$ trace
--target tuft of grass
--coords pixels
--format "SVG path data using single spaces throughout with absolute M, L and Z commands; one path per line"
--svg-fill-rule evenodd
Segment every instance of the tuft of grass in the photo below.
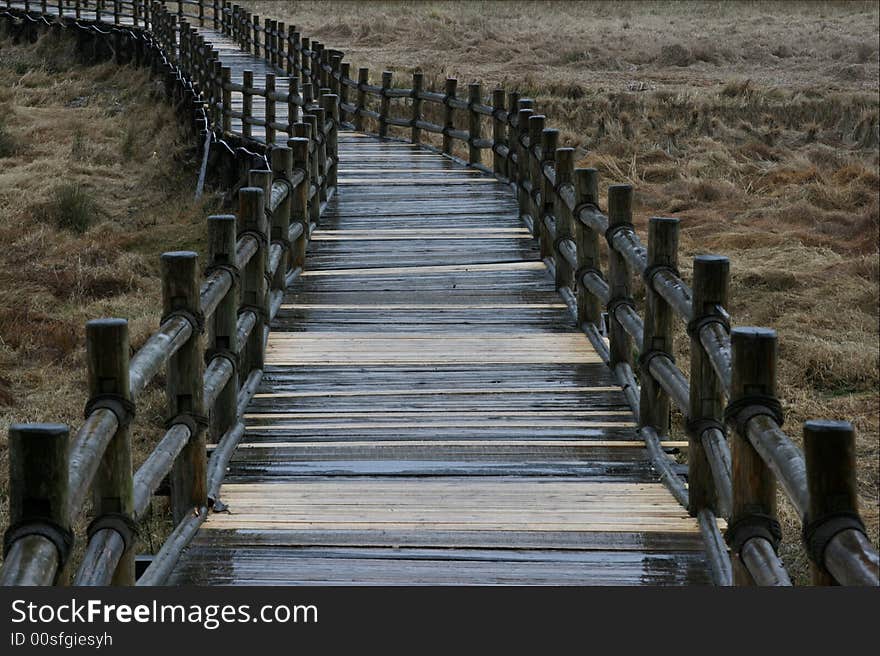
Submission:
M 65 183 L 56 188 L 49 204 L 46 209 L 47 216 L 58 229 L 81 234 L 87 231 L 99 215 L 99 207 L 93 196 L 83 187 L 74 183 Z

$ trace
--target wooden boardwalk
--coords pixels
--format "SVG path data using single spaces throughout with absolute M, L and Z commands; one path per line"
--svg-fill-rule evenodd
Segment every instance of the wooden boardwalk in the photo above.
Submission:
M 263 382 L 247 413 L 247 432 L 234 457 L 220 497 L 226 509 L 211 515 L 179 562 L 171 584 L 671 584 L 709 582 L 698 525 L 661 484 L 634 429 L 633 418 L 611 373 L 576 327 L 505 186 L 443 157 L 407 144 L 381 141 L 355 132 L 341 134 L 339 188 L 309 246 L 308 269 L 288 292 L 271 329 Z

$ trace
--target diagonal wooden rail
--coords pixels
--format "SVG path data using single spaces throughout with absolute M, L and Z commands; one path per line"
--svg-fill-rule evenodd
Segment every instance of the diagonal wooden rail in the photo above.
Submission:
M 726 257 L 697 256 L 690 286 L 677 273 L 678 220 L 652 218 L 646 247 L 632 225 L 632 188 L 610 186 L 607 210 L 600 209 L 597 171 L 574 168 L 574 150 L 562 147 L 530 99 L 496 88 L 489 103 L 476 82 L 460 97 L 454 78 L 440 92 L 425 88 L 423 74 L 413 73 L 411 89 L 396 87 L 389 71 L 376 86 L 362 67 L 354 80 L 344 54 L 223 0 L 7 2 L 4 16 L 17 34 L 31 38 L 39 28 L 76 27 L 80 46 L 121 63 L 149 64 L 164 80 L 184 118 L 205 136 L 204 159 L 217 185 L 239 194 L 239 215 L 210 217 L 210 265 L 199 287 L 193 253 L 164 255 L 166 309 L 160 329 L 129 362 L 125 321 L 103 319 L 88 326 L 91 388 L 86 421 L 68 450 L 66 426 L 21 424 L 10 431 L 13 524 L 7 532 L 2 583 L 43 583 L 65 579 L 71 524 L 91 486 L 98 502 L 76 584 L 133 583 L 132 530 L 167 473 L 177 527 L 137 583 L 642 583 L 791 584 L 777 553 L 780 537 L 775 508 L 776 480 L 804 518 L 804 543 L 814 564 L 814 583 L 878 584 L 878 560 L 857 511 L 852 427 L 845 422 L 807 422 L 802 453 L 782 430 L 782 408 L 775 391 L 776 335 L 772 330 L 729 326 Z M 127 431 L 137 396 L 164 365 L 169 382 L 169 431 L 144 465 L 132 476 Z M 689 379 L 670 356 L 676 319 L 686 322 L 692 350 Z M 668 439 L 673 407 L 685 418 L 687 442 Z M 633 299 L 634 278 L 645 284 L 645 309 L 641 316 Z M 203 425 L 216 445 L 207 459 Z M 669 457 L 687 449 L 686 468 Z M 198 335 L 208 323 L 207 349 Z

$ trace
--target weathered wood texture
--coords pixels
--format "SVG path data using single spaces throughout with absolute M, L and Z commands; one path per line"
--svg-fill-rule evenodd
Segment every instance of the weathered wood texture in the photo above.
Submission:
M 307 270 L 287 293 L 271 328 L 263 381 L 245 415 L 246 431 L 219 495 L 228 511 L 211 515 L 176 568 L 171 583 L 225 584 L 242 583 L 479 583 L 628 584 L 709 582 L 698 524 L 657 479 L 620 389 L 575 325 L 527 231 L 520 224 L 515 203 L 502 186 L 440 156 L 354 133 L 341 133 L 339 184 L 346 191 L 332 200 L 311 242 Z

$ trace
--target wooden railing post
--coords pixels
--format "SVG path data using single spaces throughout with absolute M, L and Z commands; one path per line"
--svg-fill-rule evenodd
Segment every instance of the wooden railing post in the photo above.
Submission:
M 500 118 L 500 114 L 505 111 L 505 98 L 506 96 L 504 88 L 497 88 L 493 90 L 493 140 L 494 144 L 493 151 L 493 171 L 499 177 L 503 178 L 507 177 L 507 163 L 506 159 L 499 155 L 495 148 L 507 145 L 506 131 L 505 122 Z
M 661 437 L 668 434 L 670 422 L 670 399 L 649 371 L 650 360 L 657 355 L 665 354 L 671 357 L 673 352 L 673 325 L 674 313 L 665 300 L 653 289 L 652 274 L 662 268 L 677 270 L 678 234 L 679 220 L 674 218 L 652 217 L 649 223 L 649 238 L 645 287 L 645 310 L 641 368 L 640 425 L 653 427 Z
M 323 44 L 320 44 L 319 71 L 319 80 L 321 88 L 330 88 L 331 86 L 329 78 L 329 73 L 327 69 L 330 63 L 330 50 L 326 48 Z
M 242 380 L 251 371 L 263 368 L 264 353 L 263 327 L 267 322 L 267 287 L 265 277 L 268 256 L 267 239 L 267 219 L 264 209 L 264 188 L 250 186 L 239 189 L 238 237 L 248 235 L 257 240 L 258 249 L 241 273 L 242 294 L 239 312 L 250 311 L 256 315 L 257 323 L 245 344 L 241 345 L 246 365 L 241 368 Z
M 313 132 L 316 142 L 316 160 L 318 176 L 320 176 L 320 180 L 319 189 L 320 193 L 319 200 L 323 201 L 327 200 L 327 177 L 326 173 L 327 151 L 327 141 L 325 132 L 326 112 L 321 106 L 312 110 L 314 119 L 313 128 Z
M 582 224 L 577 215 L 581 207 L 588 205 L 598 206 L 598 171 L 593 168 L 579 168 L 574 170 L 575 205 L 574 212 L 570 212 L 572 234 L 575 240 L 578 259 L 578 268 L 574 276 L 575 287 L 577 296 L 578 325 L 591 324 L 599 326 L 601 322 L 602 305 L 599 299 L 582 284 L 582 276 L 591 270 L 601 277 L 601 267 L 599 237 L 593 229 Z
M 454 144 L 453 137 L 448 133 L 456 128 L 454 120 L 455 114 L 455 108 L 451 105 L 449 101 L 456 98 L 457 88 L 457 78 L 446 78 L 444 90 L 446 98 L 444 102 L 444 129 L 442 143 L 442 149 L 445 154 L 453 154 Z
M 340 111 L 340 120 L 346 122 L 350 122 L 350 113 L 346 110 L 341 109 L 343 104 L 350 105 L 350 87 L 343 81 L 350 78 L 351 71 L 349 62 L 339 61 L 339 67 L 340 81 L 339 81 Z
M 309 216 L 308 212 L 310 177 L 309 154 L 309 140 L 305 138 L 293 138 L 288 141 L 288 146 L 292 149 L 293 170 L 302 170 L 305 174 L 305 178 L 296 188 L 292 190 L 291 215 L 290 219 L 291 223 L 300 223 L 302 227 L 302 233 L 295 243 L 291 245 L 291 268 L 305 268 L 306 251 L 309 237 Z
M 570 212 L 563 199 L 561 194 L 555 193 L 554 212 L 556 220 L 556 237 L 553 249 L 556 262 L 556 286 L 557 290 L 567 289 L 574 290 L 573 277 L 574 273 L 566 259 L 562 254 L 559 247 L 562 241 L 572 239 Z M 555 161 L 556 187 L 560 188 L 565 185 L 571 185 L 573 181 L 574 148 L 557 148 Z M 540 178 L 534 180 L 535 185 Z
M 272 242 L 280 244 L 284 249 L 282 253 L 280 262 L 275 272 L 272 283 L 272 289 L 276 291 L 283 291 L 286 287 L 286 274 L 290 267 L 290 258 L 291 250 L 289 240 L 289 232 L 291 217 L 291 211 L 294 189 L 291 188 L 283 201 L 278 205 L 273 213 L 270 228 L 270 238 Z M 276 146 L 271 150 L 270 159 L 274 180 L 282 180 L 290 182 L 293 169 L 293 151 L 287 146 Z
M 725 395 L 723 386 L 714 370 L 710 359 L 700 342 L 699 329 L 708 322 L 716 322 L 728 326 L 725 308 L 728 304 L 729 259 L 725 257 L 710 255 L 697 255 L 693 261 L 692 305 L 694 318 L 687 328 L 690 335 L 690 404 L 688 422 L 688 473 L 690 513 L 695 516 L 704 508 L 709 508 L 721 516 L 728 516 L 730 508 L 719 508 L 713 475 L 702 440 L 704 434 L 713 428 L 724 432 L 724 409 Z
M 275 75 L 271 73 L 266 73 L 265 78 L 265 135 L 267 147 L 275 143 L 276 131 L 274 125 L 276 118 L 276 102 L 274 98 L 275 90 Z
M 300 40 L 301 68 L 302 72 L 301 77 L 304 85 L 307 81 L 310 85 L 312 82 L 312 67 L 310 51 L 310 38 L 300 35 Z
M 307 193 L 310 195 L 308 202 L 308 213 L 310 223 L 317 225 L 320 219 L 320 195 L 317 190 L 318 178 L 318 151 L 317 142 L 315 138 L 316 130 L 316 123 L 315 116 L 311 114 L 303 114 L 303 123 L 296 125 L 296 136 L 308 140 L 309 144 L 308 148 L 309 156 L 307 162 L 309 169 L 309 186 L 315 185 L 316 192 L 312 197 L 310 189 Z
M 480 83 L 472 83 L 468 85 L 468 102 L 469 108 L 468 113 L 469 125 L 468 129 L 469 137 L 469 153 L 468 160 L 471 165 L 481 163 L 482 159 L 481 154 L 481 149 L 475 144 L 476 140 L 482 139 L 481 126 L 481 117 L 474 107 L 474 105 L 480 104 L 482 100 L 482 87 Z
M 242 113 L 242 136 L 249 140 L 252 136 L 253 104 L 253 91 L 254 87 L 253 74 L 251 70 L 243 70 Z
M 287 25 L 287 63 L 286 70 L 289 75 L 294 75 L 299 78 L 301 74 L 299 63 L 299 33 L 294 25 Z
M 555 200 L 555 189 L 552 183 L 543 173 L 544 165 L 549 164 L 555 164 L 555 154 L 558 147 L 559 130 L 545 127 L 541 132 L 541 159 L 537 164 L 541 172 L 540 183 L 540 203 L 532 202 L 533 209 L 527 211 L 538 216 L 533 219 L 533 235 L 537 238 L 542 259 L 549 257 L 553 252 L 554 247 L 548 231 L 543 222 L 543 217 L 548 214 L 552 214 Z M 529 200 L 527 192 L 523 190 L 520 197 Z M 519 152 L 527 154 L 529 153 L 522 147 Z M 530 166 L 533 157 L 529 157 L 527 162 Z M 532 110 L 524 110 L 530 114 Z M 527 201 L 526 208 L 530 207 Z M 533 201 L 535 196 L 531 196 Z
M 231 114 L 232 110 L 231 73 L 231 67 L 222 66 L 221 71 L 222 99 L 223 108 L 222 109 L 222 128 L 225 133 L 231 132 L 232 118 Z
M 235 369 L 232 375 L 217 397 L 215 404 L 210 413 L 209 440 L 215 444 L 237 422 L 237 401 L 239 385 L 239 348 L 237 336 L 237 326 L 239 290 L 238 271 L 235 263 L 237 242 L 236 231 L 236 217 L 232 215 L 213 215 L 208 217 L 208 236 L 209 264 L 205 274 L 209 275 L 214 271 L 227 271 L 232 281 L 231 288 L 219 303 L 212 317 L 209 335 L 209 346 L 206 352 L 207 364 L 215 357 L 225 357 L 234 365 Z
M 387 137 L 388 131 L 388 127 L 387 120 L 389 115 L 390 101 L 387 91 L 392 86 L 392 72 L 388 71 L 383 71 L 381 79 L 382 94 L 380 100 L 378 134 L 381 139 Z
M 853 531 L 864 533 L 864 526 L 858 514 L 858 483 L 856 475 L 856 453 L 855 434 L 852 424 L 846 421 L 812 420 L 804 423 L 803 431 L 809 498 L 809 510 L 805 518 L 804 545 L 811 560 L 812 580 L 814 585 L 834 585 L 838 583 L 827 568 L 831 537 L 845 531 Z M 853 557 L 854 551 L 847 557 Z
M 342 73 L 342 55 L 337 51 L 331 51 L 330 56 L 330 62 L 331 70 L 327 77 L 330 85 L 331 93 L 341 97 L 342 88 L 345 88 L 341 81 Z
M 519 107 L 520 94 L 516 91 L 508 91 L 507 96 L 507 143 L 508 149 L 507 176 L 510 181 L 516 183 L 518 179 L 518 175 L 516 165 L 513 158 L 517 151 L 517 146 L 518 128 L 516 124 L 517 114 Z
M 9 482 L 9 523 L 4 540 L 9 545 L 0 585 L 50 585 L 66 578 L 66 560 L 73 543 L 69 504 L 69 431 L 65 424 L 13 424 L 9 427 L 8 442 Z M 50 541 L 57 547 L 47 559 L 36 558 L 36 551 L 45 552 L 45 541 Z M 43 525 L 55 535 L 55 539 L 37 537 Z M 19 551 L 21 557 L 12 562 L 13 550 Z
M 422 120 L 422 101 L 419 95 L 421 94 L 423 85 L 423 72 L 414 72 L 412 76 L 412 92 L 411 135 L 411 141 L 416 144 L 420 143 L 421 139 L 421 130 L 416 123 Z
M 99 407 L 106 407 L 117 415 L 118 427 L 106 448 L 92 485 L 95 519 L 89 528 L 89 535 L 105 526 L 103 522 L 108 520 L 116 522 L 116 528 L 126 543 L 125 551 L 120 559 L 112 579 L 113 585 L 133 585 L 135 581 L 133 531 L 127 528 L 133 521 L 134 508 L 130 424 L 133 414 L 129 384 L 129 345 L 128 322 L 123 319 L 97 319 L 86 323 L 86 339 L 88 371 L 89 401 L 86 406 L 86 416 Z
M 632 298 L 632 274 L 623 255 L 609 245 L 608 254 L 608 272 L 609 300 L 607 305 L 610 364 L 613 370 L 619 363 L 633 366 L 633 351 L 631 337 L 617 318 L 615 310 L 621 305 L 635 307 Z M 633 190 L 631 185 L 613 185 L 608 188 L 608 225 L 609 229 L 632 224 L 632 204 Z
M 365 128 L 364 116 L 361 112 L 367 108 L 367 93 L 364 88 L 369 82 L 369 69 L 362 67 L 358 69 L 358 81 L 357 102 L 356 100 L 357 110 L 354 119 L 355 130 L 363 132 Z
M 530 208 L 531 202 L 531 197 L 525 185 L 530 176 L 530 157 L 529 150 L 522 144 L 528 133 L 528 121 L 533 111 L 529 108 L 520 108 L 517 115 L 517 131 L 516 146 L 518 166 L 518 177 L 517 182 L 519 211 L 520 217 L 531 216 L 532 212 Z M 540 235 L 540 226 L 535 226 L 541 219 L 532 216 L 532 229 L 535 236 Z
M 300 108 L 298 104 L 300 97 L 299 78 L 295 76 L 291 76 L 288 80 L 287 124 L 286 132 L 289 138 L 294 137 L 294 130 L 293 126 L 298 122 L 300 113 Z
M 321 42 L 313 40 L 312 43 L 312 63 L 310 67 L 312 74 L 312 81 L 315 88 L 321 88 L 327 85 L 323 84 L 322 60 L 324 47 Z
M 545 189 L 541 158 L 538 154 L 543 137 L 542 133 L 545 125 L 545 117 L 541 115 L 529 114 L 526 122 L 529 145 L 527 149 L 523 149 L 531 190 L 527 192 L 526 213 L 533 217 L 533 236 L 541 242 L 542 236 L 546 231 L 543 222 L 544 196 L 540 196 L 542 200 L 539 203 L 539 195 Z M 551 185 L 550 190 L 550 196 L 545 199 L 552 204 L 548 212 L 552 213 L 552 205 L 554 201 L 554 191 Z M 555 157 L 555 147 L 551 157 Z
M 750 539 L 767 539 L 776 550 L 780 536 L 776 510 L 776 477 L 746 437 L 746 425 L 741 425 L 731 432 L 732 483 L 733 491 L 731 514 L 726 537 L 731 549 L 735 585 L 753 585 L 754 581 L 739 555 Z M 731 404 L 741 403 L 751 397 L 776 398 L 777 337 L 775 331 L 765 328 L 743 327 L 731 330 L 732 366 Z
M 322 97 L 322 101 L 325 117 L 325 121 L 329 121 L 331 125 L 324 136 L 325 142 L 326 157 L 333 159 L 329 169 L 326 173 L 327 179 L 326 185 L 328 189 L 337 187 L 338 155 L 339 104 L 337 95 L 329 94 Z
M 186 318 L 192 326 L 192 334 L 185 344 L 168 360 L 166 377 L 169 425 L 184 423 L 190 429 L 190 438 L 175 462 L 171 475 L 171 503 L 174 522 L 178 523 L 190 513 L 206 504 L 207 500 L 205 425 L 207 421 L 203 400 L 203 347 L 198 258 L 195 252 L 179 251 L 162 254 L 163 321 L 177 314 Z

